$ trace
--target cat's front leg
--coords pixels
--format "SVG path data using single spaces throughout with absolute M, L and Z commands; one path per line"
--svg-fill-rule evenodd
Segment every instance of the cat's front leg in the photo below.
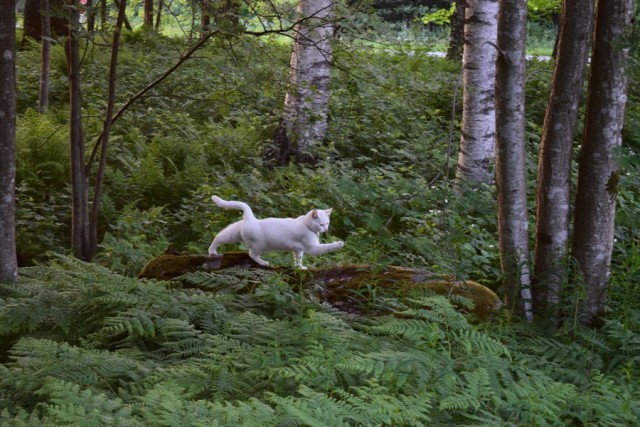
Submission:
M 302 260 L 304 253 L 303 251 L 294 251 L 293 254 L 295 267 L 301 269 L 305 270 L 308 268 L 304 266 L 303 267 Z
M 320 255 L 329 252 L 335 251 L 344 247 L 344 242 L 340 241 L 326 244 L 318 244 L 311 247 L 306 250 L 306 252 L 312 255 Z

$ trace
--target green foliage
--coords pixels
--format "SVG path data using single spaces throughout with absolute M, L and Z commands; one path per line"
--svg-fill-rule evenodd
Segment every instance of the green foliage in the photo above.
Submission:
M 451 4 L 450 9 L 438 9 L 435 11 L 427 14 L 422 17 L 421 21 L 425 24 L 443 25 L 451 23 L 451 17 L 454 15 L 456 6 L 455 2 Z
M 560 13 L 561 9 L 561 0 L 529 0 L 527 1 L 529 15 L 532 20 L 550 20 L 552 16 Z
M 0 334 L 11 346 L 0 349 L 0 423 L 10 425 L 387 425 L 391 426 L 448 425 L 515 425 L 584 424 L 631 425 L 640 414 L 638 379 L 640 340 L 638 333 L 610 321 L 601 334 L 579 328 L 550 335 L 529 325 L 471 325 L 443 296 L 384 297 L 393 315 L 368 318 L 351 316 L 305 298 L 304 292 L 294 291 L 274 272 L 234 270 L 213 274 L 195 273 L 185 277 L 188 289 L 174 283 L 137 281 L 73 259 L 60 257 L 52 264 L 22 269 L 18 284 L 0 286 Z

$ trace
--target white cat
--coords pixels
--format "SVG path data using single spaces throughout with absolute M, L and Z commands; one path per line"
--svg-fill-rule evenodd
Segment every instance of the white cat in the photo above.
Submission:
M 301 269 L 306 269 L 302 263 L 304 253 L 315 255 L 337 250 L 345 246 L 342 241 L 322 245 L 319 240 L 319 235 L 328 230 L 332 209 L 320 210 L 315 209 L 302 216 L 295 218 L 275 218 L 257 219 L 247 203 L 236 201 L 226 201 L 216 196 L 212 196 L 212 200 L 220 207 L 228 209 L 238 209 L 243 211 L 243 219 L 228 226 L 218 233 L 208 249 L 209 254 L 217 254 L 217 249 L 221 244 L 243 242 L 249 248 L 249 256 L 260 265 L 268 267 L 269 263 L 260 257 L 264 252 L 293 251 L 295 266 Z

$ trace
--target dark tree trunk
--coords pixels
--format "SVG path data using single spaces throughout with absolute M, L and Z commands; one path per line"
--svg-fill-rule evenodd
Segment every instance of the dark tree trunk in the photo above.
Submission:
M 155 30 L 158 31 L 160 26 L 162 14 L 163 4 L 163 0 L 158 0 L 158 6 L 157 10 L 155 26 Z
M 144 25 L 148 27 L 149 28 L 153 28 L 153 17 L 154 11 L 153 4 L 153 0 L 144 0 Z
M 616 150 L 621 144 L 628 78 L 626 72 L 628 49 L 622 46 L 622 37 L 631 25 L 634 9 L 632 0 L 598 0 L 597 12 L 585 126 L 580 157 L 575 212 L 573 251 L 586 291 L 582 321 L 587 324 L 595 324 L 606 310 L 611 258 L 614 240 L 614 225 L 619 176 L 619 169 L 616 159 Z
M 109 17 L 108 9 L 107 0 L 103 0 L 101 1 L 100 2 L 100 21 L 101 29 L 105 29 L 105 27 L 108 21 L 108 15 Z
M 41 15 L 41 4 L 40 0 L 26 0 L 24 9 L 23 30 L 23 36 L 22 43 L 24 44 L 26 38 L 29 38 L 40 41 L 42 36 Z
M 125 13 L 124 20 L 124 24 L 125 28 L 129 31 L 131 31 L 133 30 L 131 25 Z M 114 1 L 119 11 L 120 7 L 120 1 L 118 0 L 114 0 Z
M 447 53 L 447 58 L 451 60 L 460 61 L 462 60 L 464 41 L 464 26 L 465 18 L 466 0 L 458 0 L 456 3 L 455 11 L 451 19 L 451 29 L 449 45 Z
M 38 41 L 42 41 L 42 16 L 41 11 L 42 9 L 41 0 L 26 0 L 25 5 L 23 28 L 23 38 L 21 42 L 23 45 L 28 37 Z M 64 0 L 49 0 L 50 33 L 52 38 L 65 37 L 68 32 L 66 14 L 64 7 Z
M 46 113 L 48 109 L 49 99 L 50 73 L 50 55 L 51 39 L 49 9 L 49 0 L 41 0 L 42 10 L 42 30 L 41 63 L 41 70 L 39 92 L 39 104 L 38 108 L 40 113 Z
M 72 196 L 72 249 L 75 257 L 85 260 L 90 260 L 89 229 L 88 184 L 84 165 L 85 151 L 85 143 L 82 125 L 81 104 L 82 99 L 81 94 L 80 60 L 79 49 L 79 28 L 77 8 L 72 11 L 69 21 L 69 34 L 65 48 L 68 63 L 70 100 L 70 141 Z
M 94 32 L 95 30 L 95 24 L 96 20 L 95 17 L 95 11 L 93 7 L 94 5 L 94 0 L 87 0 L 86 7 L 87 25 L 87 31 L 90 32 Z M 103 2 L 107 0 L 102 0 Z
M 507 302 L 519 312 L 523 311 L 527 320 L 532 320 L 530 282 L 527 205 L 525 155 L 525 96 L 526 56 L 527 0 L 500 0 L 497 41 L 500 53 L 497 60 L 496 75 L 496 178 L 498 201 L 498 224 L 501 264 L 504 280 Z
M 211 21 L 209 11 L 209 0 L 201 0 L 201 39 L 205 37 L 206 33 L 210 31 L 210 27 Z
M 563 4 L 558 49 L 543 128 L 538 165 L 538 176 L 535 263 L 535 285 L 533 291 L 534 300 L 537 312 L 543 315 L 559 303 L 560 288 L 567 278 L 568 264 L 569 227 L 572 148 L 592 33 L 594 13 L 595 0 L 565 0 Z
M 15 59 L 16 47 L 15 29 L 16 21 L 15 8 L 12 3 L 0 16 L 0 52 L 4 53 L 0 57 L 0 113 L 0 147 L 0 198 L 0 282 L 14 282 L 17 278 L 17 261 L 15 239 L 15 194 L 16 160 L 16 83 Z
M 117 65 L 119 49 L 120 36 L 125 14 L 126 4 L 126 0 L 121 0 L 113 36 L 109 78 L 107 106 L 103 130 L 101 134 L 100 145 L 100 155 L 96 177 L 96 181 L 90 221 L 90 244 L 89 257 L 92 258 L 95 254 L 97 250 L 98 236 L 98 223 L 107 157 L 107 151 L 115 102 L 115 98 L 117 74 Z

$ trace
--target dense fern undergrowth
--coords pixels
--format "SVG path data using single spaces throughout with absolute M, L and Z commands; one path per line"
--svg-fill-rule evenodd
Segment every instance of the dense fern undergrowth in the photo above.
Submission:
M 481 282 L 499 292 L 500 277 L 493 189 L 466 193 L 462 199 L 452 196 L 448 182 L 455 153 L 459 110 L 451 114 L 459 65 L 423 54 L 414 44 L 375 51 L 352 48 L 345 37 L 336 48 L 327 143 L 317 149 L 315 166 L 273 167 L 262 157 L 280 118 L 287 79 L 289 48 L 266 38 L 213 41 L 161 85 L 129 109 L 113 127 L 101 221 L 102 246 L 94 265 L 69 258 L 68 104 L 63 47 L 54 45 L 50 113 L 36 113 L 40 53 L 37 46 L 28 46 L 18 54 L 18 250 L 22 267 L 18 284 L 0 286 L 0 425 L 266 425 L 496 425 L 633 425 L 640 416 L 640 202 L 637 195 L 640 140 L 639 86 L 632 83 L 621 160 L 623 166 L 610 293 L 610 314 L 600 331 L 583 329 L 576 318 L 558 328 L 547 324 L 523 325 L 505 309 L 487 323 L 472 324 L 444 298 L 425 294 L 402 299 L 369 286 L 370 303 L 391 316 L 353 316 L 316 301 L 302 289 L 292 289 L 277 274 L 235 271 L 187 276 L 180 283 L 143 281 L 134 278 L 146 262 L 169 247 L 203 254 L 215 232 L 237 217 L 237 212 L 221 210 L 210 202 L 210 194 L 247 201 L 259 216 L 297 216 L 314 207 L 334 207 L 329 237 L 347 242 L 343 250 L 308 260 L 311 265 L 342 263 L 393 264 L 423 268 Z M 173 64 L 184 42 L 141 32 L 125 33 L 119 66 L 118 100 L 121 104 Z M 100 43 L 86 45 L 83 56 L 84 125 L 90 144 L 99 134 L 104 107 L 108 53 Z M 526 82 L 531 210 L 533 219 L 537 151 L 552 64 L 531 61 Z M 579 282 L 569 283 L 568 313 L 579 305 L 583 291 Z M 272 255 L 273 263 L 290 264 L 289 255 Z
M 182 277 L 181 284 L 138 280 L 117 274 L 103 267 L 59 256 L 44 266 L 23 268 L 19 284 L 0 287 L 3 347 L 0 354 L 0 425 L 25 425 L 291 426 L 532 425 L 632 425 L 640 414 L 640 392 L 636 370 L 640 361 L 640 341 L 636 335 L 612 321 L 599 333 L 577 328 L 546 339 L 530 327 L 498 318 L 493 325 L 471 325 L 444 297 L 417 294 L 405 299 L 381 294 L 375 303 L 393 310 L 394 315 L 369 318 L 349 315 L 312 299 L 302 290 L 294 290 L 274 272 L 230 270 L 223 273 L 193 274 Z

